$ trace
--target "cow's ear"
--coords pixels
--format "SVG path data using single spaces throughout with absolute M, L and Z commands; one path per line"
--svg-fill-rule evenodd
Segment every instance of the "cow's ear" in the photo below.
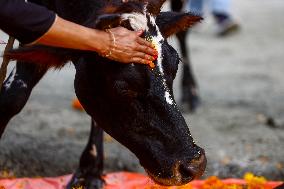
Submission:
M 38 45 L 32 45 L 34 46 L 30 46 L 20 47 L 21 48 L 11 50 L 5 53 L 4 56 L 12 60 L 16 60 L 21 61 L 33 63 L 40 65 L 40 66 L 49 68 L 52 67 L 58 68 L 63 67 L 66 62 L 72 59 L 71 54 L 73 57 L 73 54 L 68 49 L 56 48 L 46 46 Z
M 152 14 L 154 15 L 158 15 L 160 13 L 162 6 L 166 0 L 148 0 L 147 3 L 148 1 L 147 7 L 147 11 Z
M 121 15 L 119 14 L 104 14 L 100 16 L 96 19 L 95 28 L 97 29 L 104 30 L 112 28 L 117 27 L 122 24 Z
M 191 13 L 168 12 L 162 12 L 157 16 L 156 21 L 156 22 L 163 36 L 166 38 L 174 34 L 187 29 L 194 25 L 202 20 L 202 17 L 195 15 Z

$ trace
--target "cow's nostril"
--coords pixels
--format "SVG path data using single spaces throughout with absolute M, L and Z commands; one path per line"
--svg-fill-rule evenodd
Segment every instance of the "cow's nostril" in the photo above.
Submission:
M 182 177 L 187 180 L 189 181 L 193 179 L 194 177 L 194 173 L 192 169 L 188 166 L 183 164 L 181 164 L 179 168 L 179 171 Z
M 207 162 L 206 157 L 204 153 L 204 151 L 201 151 L 199 158 L 193 159 L 190 163 L 182 164 L 180 165 L 179 170 L 182 177 L 187 180 L 192 180 L 201 177 L 205 170 L 206 164 Z

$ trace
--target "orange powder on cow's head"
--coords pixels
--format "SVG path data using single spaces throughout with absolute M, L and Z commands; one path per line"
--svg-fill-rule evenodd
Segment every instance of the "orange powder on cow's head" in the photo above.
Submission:
M 153 40 L 151 36 L 146 36 L 145 39 L 150 42 L 151 42 L 154 47 L 155 50 L 157 50 L 157 43 L 154 41 Z M 155 61 L 158 57 L 158 53 L 155 57 L 154 55 L 154 60 L 152 61 L 148 61 L 148 64 L 151 69 L 155 68 L 155 65 L 153 61 Z

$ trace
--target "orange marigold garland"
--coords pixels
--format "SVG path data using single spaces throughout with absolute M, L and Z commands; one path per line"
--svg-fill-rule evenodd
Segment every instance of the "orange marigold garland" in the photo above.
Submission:
M 186 185 L 180 186 L 160 186 L 156 184 L 149 178 L 144 175 L 133 173 L 121 172 L 119 173 L 111 173 L 105 176 L 106 184 L 105 189 L 169 189 L 271 189 L 284 183 L 278 182 L 268 181 L 263 177 L 256 176 L 251 173 L 245 174 L 244 179 L 228 179 L 222 180 L 215 176 L 210 177 L 206 180 L 196 180 Z M 30 178 L 8 179 L 0 179 L 0 189 L 25 189 L 23 188 L 29 189 L 34 188 L 38 189 L 38 187 L 31 187 L 34 186 L 41 186 L 40 189 L 50 189 L 49 184 L 52 181 L 56 189 L 64 188 L 66 183 L 71 179 L 71 175 L 61 177 L 53 178 Z M 78 185 L 72 188 L 74 189 L 82 189 L 82 186 Z
M 225 180 L 224 181 L 215 176 L 212 176 L 206 179 L 201 185 L 197 187 L 194 183 L 190 183 L 186 185 L 182 186 L 161 186 L 154 184 L 146 187 L 145 189 L 272 189 L 272 187 L 267 185 L 267 181 L 264 177 L 258 176 L 253 175 L 255 174 L 250 173 L 246 173 L 244 176 L 244 180 L 241 181 L 233 184 L 231 179 Z
M 270 188 L 265 186 L 265 185 L 267 181 L 264 177 L 260 176 L 256 176 L 251 173 L 246 173 L 244 177 L 245 180 L 247 184 L 247 188 L 250 189 L 268 189 Z
M 222 181 L 217 177 L 216 176 L 212 176 L 208 178 L 204 183 L 201 188 L 202 189 L 243 189 L 243 186 L 242 185 L 232 184 L 227 184 Z
M 209 177 L 204 183 L 201 188 L 202 189 L 272 189 L 271 187 L 266 185 L 267 181 L 264 177 L 258 176 L 256 176 L 251 173 L 246 173 L 244 176 L 245 183 L 243 185 L 241 184 L 228 184 L 219 179 L 218 177 L 214 176 Z

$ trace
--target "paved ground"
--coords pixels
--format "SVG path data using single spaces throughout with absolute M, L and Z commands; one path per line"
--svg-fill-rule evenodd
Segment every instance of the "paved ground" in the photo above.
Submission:
M 244 172 L 249 171 L 274 179 L 284 179 L 284 74 L 284 21 L 284 0 L 236 0 L 234 4 L 234 15 L 240 21 L 242 28 L 241 33 L 227 38 L 218 38 L 214 36 L 214 26 L 210 17 L 190 37 L 192 60 L 199 83 L 202 102 L 201 108 L 194 115 L 184 114 L 194 137 L 206 150 L 209 161 L 206 175 L 216 174 L 222 177 L 240 177 Z M 83 149 L 88 137 L 90 120 L 84 113 L 74 111 L 70 106 L 70 102 L 75 95 L 73 90 L 74 68 L 71 64 L 60 71 L 50 71 L 34 90 L 30 99 L 23 111 L 11 121 L 0 143 L 0 170 L 7 170 L 18 176 L 55 176 L 70 173 L 76 168 L 79 156 Z M 106 145 L 106 167 L 108 171 L 122 170 L 143 171 L 139 165 L 134 155 L 116 142 L 107 140 Z M 276 128 L 271 128 L 264 120 L 270 116 L 276 123 Z M 175 87 L 177 100 L 179 98 L 179 88 L 177 83 Z M 170 41 L 175 45 L 175 38 Z M 1 39 L 6 38 L 1 33 Z

